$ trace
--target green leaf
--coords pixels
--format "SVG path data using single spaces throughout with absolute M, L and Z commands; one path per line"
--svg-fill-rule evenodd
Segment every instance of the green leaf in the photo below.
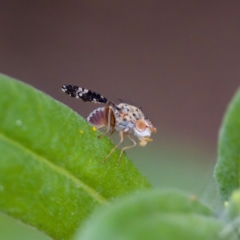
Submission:
M 228 203 L 227 206 L 226 210 L 227 214 L 230 218 L 231 219 L 239 218 L 240 214 L 240 190 L 234 190 L 232 194 Z M 238 226 L 239 228 L 239 224 L 238 222 Z
M 215 173 L 221 195 L 224 200 L 228 199 L 231 194 L 233 190 L 239 188 L 240 178 L 240 170 L 239 166 L 240 162 L 240 91 L 238 91 L 229 105 L 227 110 L 221 127 L 219 136 L 218 153 L 218 161 L 215 169 Z
M 106 205 L 112 199 L 125 194 L 150 187 L 146 179 L 141 175 L 128 158 L 124 154 L 119 167 L 117 160 L 120 151 L 116 151 L 105 164 L 103 160 L 114 145 L 105 137 L 97 138 L 98 132 L 93 130 L 91 126 L 81 117 L 67 107 L 41 92 L 25 84 L 4 75 L 0 75 L 0 150 L 1 154 L 0 161 L 0 211 L 21 221 L 35 227 L 55 239 L 70 239 L 76 229 L 88 216 L 96 205 Z M 55 86 L 59 92 L 61 86 Z
M 240 191 L 239 189 L 234 191 L 233 191 L 228 202 L 225 202 L 225 210 L 224 214 L 225 218 L 228 222 L 228 223 L 223 230 L 222 233 L 223 234 L 227 236 L 234 236 L 235 233 L 235 237 L 234 240 L 239 240 L 240 221 Z M 228 239 L 232 239 L 234 238 L 230 238 Z
M 115 204 L 109 207 L 103 207 L 94 212 L 90 218 L 77 234 L 74 240 L 104 240 L 108 239 L 121 240 L 137 240 L 153 239 L 175 240 L 173 239 L 196 240 L 208 239 L 210 240 L 225 239 L 224 236 L 220 236 L 220 232 L 225 224 L 215 218 L 211 211 L 194 197 L 172 190 L 154 190 L 144 192 L 127 197 L 123 199 L 118 199 Z

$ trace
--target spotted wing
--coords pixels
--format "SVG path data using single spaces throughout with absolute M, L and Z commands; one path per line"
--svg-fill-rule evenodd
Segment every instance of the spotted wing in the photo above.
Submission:
M 76 86 L 72 85 L 63 85 L 61 90 L 67 94 L 72 97 L 79 98 L 84 101 L 86 102 L 103 103 L 107 104 L 108 102 L 108 100 L 106 98 L 99 94 L 93 91 Z

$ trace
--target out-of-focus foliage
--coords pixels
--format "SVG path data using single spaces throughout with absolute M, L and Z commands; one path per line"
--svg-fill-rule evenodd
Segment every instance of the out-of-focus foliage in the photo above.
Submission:
M 227 239 L 220 237 L 220 232 L 224 226 L 223 222 L 216 219 L 210 209 L 202 204 L 193 196 L 186 195 L 177 191 L 172 190 L 163 191 L 153 190 L 118 200 L 114 205 L 106 208 L 102 208 L 95 212 L 83 227 L 81 231 L 76 235 L 76 240 L 97 240 L 113 239 L 120 240 L 124 239 L 129 240 L 142 240 L 149 239 L 153 240 L 162 239 L 167 240 L 178 239 L 193 240 L 191 239 L 200 240 Z
M 240 91 L 238 91 L 229 105 L 226 113 L 220 130 L 219 139 L 218 158 L 218 162 L 216 167 L 215 172 L 219 187 L 219 190 L 223 199 L 227 200 L 231 194 L 233 190 L 239 188 L 240 178 L 240 167 L 239 169 L 240 161 Z

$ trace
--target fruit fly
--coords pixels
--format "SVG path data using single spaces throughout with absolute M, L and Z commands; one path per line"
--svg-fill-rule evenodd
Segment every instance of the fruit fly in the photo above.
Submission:
M 110 133 L 119 132 L 120 136 L 120 142 L 112 148 L 109 154 L 105 157 L 104 161 L 106 161 L 109 157 L 120 145 L 123 141 L 125 136 L 126 136 L 131 140 L 133 144 L 129 146 L 122 148 L 118 159 L 118 163 L 120 163 L 120 159 L 124 151 L 133 147 L 137 144 L 133 138 L 134 136 L 140 140 L 139 145 L 144 146 L 149 142 L 153 140 L 150 137 L 152 133 L 157 133 L 156 129 L 150 121 L 151 120 L 146 119 L 143 113 L 140 108 L 130 105 L 126 103 L 115 104 L 96 92 L 87 89 L 72 85 L 63 85 L 61 90 L 71 97 L 78 98 L 85 102 L 89 102 L 105 104 L 106 106 L 95 109 L 87 118 L 87 122 L 94 126 L 98 129 L 106 127 L 106 131 L 100 136 Z

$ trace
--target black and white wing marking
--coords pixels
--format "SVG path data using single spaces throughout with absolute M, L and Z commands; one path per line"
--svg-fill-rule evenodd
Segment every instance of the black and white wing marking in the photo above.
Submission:
M 98 103 L 108 104 L 109 103 L 107 99 L 101 95 L 93 91 L 76 86 L 72 85 L 63 85 L 61 90 L 67 94 L 72 97 L 79 98 L 85 102 L 89 102 Z

